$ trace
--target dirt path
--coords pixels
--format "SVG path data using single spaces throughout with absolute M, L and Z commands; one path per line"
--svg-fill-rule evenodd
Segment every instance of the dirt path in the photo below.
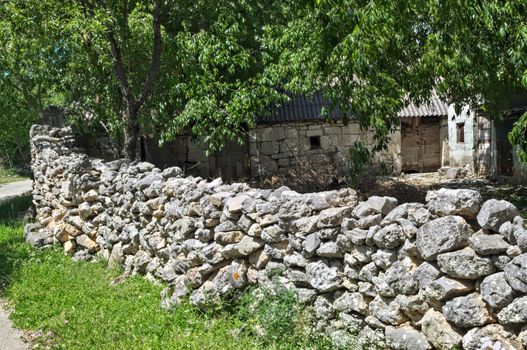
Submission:
M 28 344 L 23 342 L 21 336 L 22 336 L 22 332 L 14 328 L 13 327 L 11 322 L 8 318 L 8 313 L 5 308 L 5 301 L 0 299 L 0 349 L 5 350 L 25 350 L 29 348 Z
M 0 298 L 0 350 L 24 350 L 29 348 L 29 344 L 23 342 L 21 336 L 22 336 L 22 332 L 14 328 L 11 322 L 8 318 L 9 314 L 5 307 L 5 301 Z M 12 183 L 0 186 L 0 203 L 7 199 L 25 194 L 31 190 L 31 180 L 26 180 Z
M 22 180 L 24 181 L 19 181 L 2 185 L 0 185 L 0 203 L 10 198 L 22 195 L 31 191 L 32 180 Z

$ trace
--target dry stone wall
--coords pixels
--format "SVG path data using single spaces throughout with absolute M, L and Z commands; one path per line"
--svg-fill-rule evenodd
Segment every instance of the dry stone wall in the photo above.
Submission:
M 276 190 L 259 190 L 242 183 L 225 184 L 219 179 L 210 182 L 196 177 L 184 177 L 180 168 L 157 169 L 149 163 L 130 164 L 123 160 L 108 162 L 89 158 L 75 150 L 70 130 L 35 125 L 31 130 L 34 182 L 33 197 L 37 210 L 38 223 L 26 226 L 26 239 L 33 244 L 42 246 L 60 242 L 66 253 L 83 260 L 99 258 L 124 267 L 126 274 L 138 274 L 167 282 L 169 286 L 163 293 L 163 304 L 171 307 L 187 297 L 195 304 L 205 307 L 230 291 L 254 285 L 264 288 L 287 288 L 295 292 L 300 302 L 312 305 L 318 321 L 317 328 L 331 335 L 337 344 L 357 333 L 361 344 L 368 349 L 367 341 L 392 349 L 450 349 L 457 346 L 466 349 L 524 349 L 527 342 L 527 232 L 517 210 L 511 203 L 494 199 L 483 202 L 479 193 L 471 190 L 443 189 L 427 193 L 426 203 L 398 203 L 394 197 L 372 197 L 360 202 L 352 189 L 306 194 L 299 194 L 284 187 Z

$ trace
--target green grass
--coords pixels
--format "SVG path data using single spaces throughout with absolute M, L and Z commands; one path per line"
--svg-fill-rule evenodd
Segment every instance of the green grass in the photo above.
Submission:
M 309 310 L 299 306 L 289 294 L 266 295 L 264 300 L 256 300 L 251 293 L 243 293 L 234 301 L 226 302 L 206 314 L 186 302 L 169 312 L 160 308 L 160 293 L 164 286 L 151 283 L 141 277 L 130 278 L 117 285 L 111 283 L 122 273 L 118 270 L 110 269 L 102 263 L 75 262 L 57 249 L 41 250 L 33 249 L 24 242 L 21 223 L 0 221 L 0 284 L 5 287 L 3 295 L 14 309 L 11 319 L 18 328 L 44 334 L 34 340 L 37 348 L 50 347 L 56 349 L 291 349 L 331 349 L 328 339 L 315 337 L 311 332 L 312 315 Z
M 8 201 L 0 202 L 0 220 L 6 221 L 7 220 L 13 221 L 21 214 L 23 214 L 30 207 L 32 203 L 32 199 L 31 195 L 22 196 L 13 198 Z
M 0 185 L 23 180 L 25 180 L 28 178 L 18 174 L 15 170 L 6 168 L 0 166 Z

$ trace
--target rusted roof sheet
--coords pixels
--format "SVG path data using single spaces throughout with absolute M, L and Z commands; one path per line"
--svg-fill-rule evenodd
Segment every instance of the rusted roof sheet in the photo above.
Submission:
M 278 107 L 271 107 L 268 114 L 259 116 L 257 118 L 257 123 L 273 123 L 294 122 L 317 121 L 323 121 L 328 119 L 328 115 L 322 115 L 322 109 L 324 108 L 329 115 L 329 119 L 337 120 L 343 116 L 341 112 L 337 107 L 330 110 L 330 102 L 326 99 L 324 99 L 321 91 L 311 96 L 297 95 L 290 95 L 290 101 L 286 102 Z
M 417 106 L 413 103 L 411 103 L 406 107 L 401 110 L 398 114 L 399 117 L 421 117 L 448 116 L 448 111 L 449 105 L 438 97 L 434 95 L 427 103 Z

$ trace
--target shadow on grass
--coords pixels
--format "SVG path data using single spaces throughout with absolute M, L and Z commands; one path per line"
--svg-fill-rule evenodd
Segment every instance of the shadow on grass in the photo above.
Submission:
M 11 198 L 5 201 L 0 201 L 0 224 L 7 222 L 16 220 L 19 216 L 19 214 L 24 214 L 32 205 L 32 199 L 31 195 L 25 195 Z
M 23 263 L 29 259 L 32 253 L 32 249 L 26 244 L 23 235 L 23 225 L 20 220 L 16 219 L 19 213 L 27 210 L 31 204 L 31 197 L 28 196 L 14 198 L 0 204 L 0 294 L 9 285 L 15 272 Z

